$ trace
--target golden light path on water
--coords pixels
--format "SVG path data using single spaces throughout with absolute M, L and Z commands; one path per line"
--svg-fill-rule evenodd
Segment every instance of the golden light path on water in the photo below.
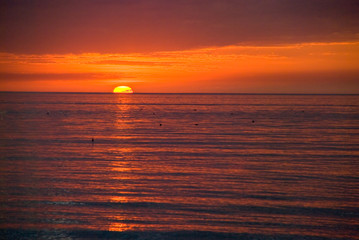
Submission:
M 114 174 L 110 177 L 116 181 L 123 181 L 129 177 L 127 173 L 131 171 L 131 169 L 128 162 L 124 160 L 122 156 L 127 156 L 131 155 L 132 148 L 116 148 L 111 151 L 117 152 L 118 154 L 115 161 L 111 161 L 112 171 L 118 174 Z M 115 125 L 116 129 L 120 129 L 128 127 L 125 120 L 123 119 L 123 115 L 128 116 L 129 112 L 128 98 L 123 98 L 118 94 L 117 100 L 116 123 Z M 111 219 L 108 229 L 110 231 L 121 231 L 132 230 L 131 225 L 125 223 L 126 219 L 126 215 L 122 215 L 121 212 L 113 212 L 113 216 L 111 213 L 108 217 Z M 127 203 L 132 200 L 125 193 L 130 193 L 129 189 L 123 188 L 121 192 L 122 192 L 123 196 L 111 196 L 110 202 L 117 203 Z M 132 94 L 132 89 L 128 87 L 124 86 L 114 88 L 114 93 L 122 93 L 120 92 L 115 92 L 116 89 L 121 90 L 125 90 L 129 88 Z M 115 191 L 120 190 L 115 188 Z

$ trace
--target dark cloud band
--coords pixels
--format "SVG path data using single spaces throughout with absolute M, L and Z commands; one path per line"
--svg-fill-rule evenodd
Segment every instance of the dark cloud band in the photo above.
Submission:
M 0 51 L 18 53 L 72 53 L 95 52 L 144 52 L 164 50 L 179 50 L 209 46 L 220 46 L 232 44 L 263 44 L 309 42 L 351 41 L 358 38 L 359 28 L 359 0 L 260 0 L 256 1 L 238 0 L 186 0 L 178 1 L 156 0 L 122 0 L 58 1 L 36 0 L 30 1 L 18 0 L 16 1 L 1 1 L 0 16 Z

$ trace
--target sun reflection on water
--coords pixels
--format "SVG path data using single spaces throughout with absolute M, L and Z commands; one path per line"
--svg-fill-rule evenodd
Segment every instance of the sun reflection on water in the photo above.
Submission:
M 112 221 L 108 229 L 110 231 L 114 231 L 119 232 L 128 231 L 134 229 L 129 224 L 122 222 L 125 221 L 125 217 L 121 216 L 113 216 Z
M 130 220 L 128 214 L 126 214 L 126 209 L 120 205 L 130 202 L 132 200 L 127 195 L 130 189 L 126 189 L 126 184 L 122 184 L 128 179 L 128 174 L 126 174 L 132 170 L 128 161 L 128 156 L 131 156 L 133 149 L 125 147 L 123 144 L 118 146 L 113 146 L 110 150 L 113 154 L 113 160 L 109 161 L 111 172 L 110 178 L 112 179 L 111 182 L 113 182 L 111 187 L 113 192 L 118 195 L 111 195 L 109 201 L 120 206 L 115 210 L 110 212 L 108 217 L 109 221 L 108 230 L 113 231 L 121 232 L 131 230 L 133 229 L 133 225 L 125 222 Z M 116 95 L 115 125 L 115 127 L 118 131 L 115 137 L 126 138 L 126 131 L 131 128 L 131 124 L 128 123 L 131 118 L 131 109 L 130 100 L 128 95 Z

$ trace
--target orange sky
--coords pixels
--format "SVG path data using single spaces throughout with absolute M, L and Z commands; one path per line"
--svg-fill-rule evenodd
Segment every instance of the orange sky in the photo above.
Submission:
M 62 17 L 71 6 L 71 2 L 65 1 L 59 6 L 48 6 L 45 1 L 38 1 L 39 6 L 28 9 L 26 3 L 7 6 L 7 15 L 1 24 L 10 23 L 2 33 L 0 52 L 0 91 L 95 92 L 112 92 L 113 88 L 119 85 L 129 85 L 137 92 L 185 92 L 234 93 L 359 93 L 359 30 L 353 23 L 359 23 L 357 16 L 348 14 L 348 9 L 359 7 L 352 1 L 346 1 L 342 10 L 343 16 L 337 13 L 336 20 L 330 8 L 337 7 L 336 1 L 329 1 L 333 5 L 323 6 L 313 6 L 314 10 L 306 15 L 290 16 L 283 10 L 297 7 L 300 11 L 302 2 L 294 1 L 284 8 L 281 0 L 259 2 L 258 6 L 248 6 L 248 2 L 241 1 L 248 11 L 252 11 L 252 15 L 231 15 L 233 1 L 223 1 L 228 5 L 212 4 L 209 8 L 200 1 L 194 1 L 172 13 L 175 15 L 170 18 L 170 10 L 164 8 L 165 1 L 136 1 L 136 4 L 130 4 L 125 1 L 108 1 L 106 6 L 95 0 L 86 11 L 92 15 L 96 13 L 104 18 L 95 23 L 82 12 L 78 19 L 71 18 L 79 4 L 74 5 L 73 13 L 69 12 L 65 24 Z M 115 20 L 115 23 L 108 25 L 111 21 L 106 21 L 106 15 L 100 12 L 118 7 L 136 12 Z M 252 17 L 264 7 L 271 7 L 273 13 L 268 13 L 265 20 L 272 21 L 261 26 L 255 21 L 264 20 Z M 200 7 L 210 15 L 217 14 L 217 22 L 202 12 L 199 17 L 193 14 Z M 315 9 L 321 7 L 327 21 L 314 17 Z M 26 18 L 33 30 L 36 36 L 30 35 L 24 25 Z M 299 25 L 297 31 L 291 30 L 295 23 L 307 24 L 307 28 Z M 291 22 L 292 27 L 282 23 L 277 18 Z M 179 37 L 175 27 L 187 35 Z M 93 31 L 93 26 L 100 35 L 89 36 Z M 82 27 L 72 27 L 71 20 L 75 25 L 82 21 Z M 169 18 L 167 23 L 159 22 L 159 18 Z M 123 21 L 130 21 L 127 28 L 123 28 Z M 154 20 L 157 24 L 151 23 L 145 24 L 145 20 Z M 248 20 L 248 25 L 238 22 L 240 20 Z M 315 34 L 315 27 L 324 28 Z M 20 13 L 24 14 L 23 19 L 17 19 Z M 202 29 L 213 30 L 211 35 Z M 104 9 L 95 10 L 96 4 Z M 267 26 L 273 31 L 265 33 Z M 250 27 L 260 26 L 251 32 Z M 47 7 L 46 13 L 39 7 Z M 125 41 L 126 35 L 133 41 Z M 111 11 L 107 20 L 112 20 Z M 281 15 L 273 17 L 279 10 Z M 51 11 L 58 19 L 51 16 Z M 17 22 L 9 23 L 14 18 Z M 48 18 L 50 23 L 43 22 Z M 171 5 L 165 7 L 180 7 Z M 118 39 L 118 45 L 113 41 Z M 63 39 L 62 46 L 59 38 Z M 82 32 L 83 36 L 77 35 Z

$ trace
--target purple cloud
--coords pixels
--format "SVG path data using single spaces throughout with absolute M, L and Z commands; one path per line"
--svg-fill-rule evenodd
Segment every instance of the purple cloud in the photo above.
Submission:
M 47 53 L 118 52 L 143 52 L 163 50 L 178 50 L 209 46 L 219 46 L 231 44 L 273 44 L 303 42 L 352 41 L 358 39 L 359 27 L 359 0 L 255 0 L 251 1 L 241 0 L 182 0 L 177 1 L 159 0 L 83 0 L 73 1 L 65 0 L 59 1 L 35 0 L 29 1 L 25 0 L 9 1 L 2 0 L 0 12 L 0 51 L 18 53 Z

